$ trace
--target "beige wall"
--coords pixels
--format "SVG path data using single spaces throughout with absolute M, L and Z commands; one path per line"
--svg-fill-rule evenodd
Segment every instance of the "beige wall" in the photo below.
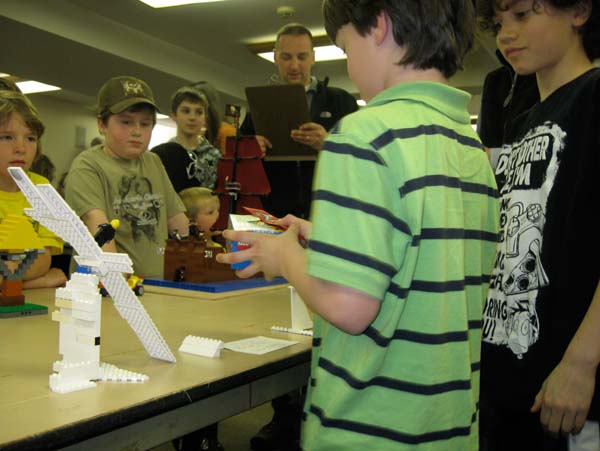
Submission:
M 28 96 L 38 109 L 46 130 L 42 139 L 42 148 L 44 153 L 49 156 L 56 168 L 55 179 L 52 184 L 56 185 L 63 172 L 68 170 L 73 159 L 83 149 L 76 147 L 76 131 L 79 126 L 85 131 L 85 147 L 88 147 L 92 138 L 99 135 L 94 112 L 87 110 L 75 104 L 61 101 L 42 94 L 35 94 Z
M 481 94 L 476 94 L 471 96 L 471 98 L 470 102 L 468 106 L 468 110 L 471 115 L 478 115 L 480 110 L 481 102 Z

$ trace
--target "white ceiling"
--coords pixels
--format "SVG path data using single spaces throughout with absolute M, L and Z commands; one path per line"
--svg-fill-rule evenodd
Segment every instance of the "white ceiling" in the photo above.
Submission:
M 324 34 L 321 15 L 321 0 L 235 0 L 159 9 L 153 9 L 136 0 L 0 0 L 0 37 L 3 43 L 0 55 L 0 71 L 63 87 L 64 91 L 52 95 L 93 108 L 95 94 L 104 81 L 113 76 L 126 74 L 138 76 L 151 84 L 161 109 L 168 110 L 168 98 L 177 87 L 192 81 L 208 80 L 220 90 L 226 102 L 243 102 L 245 86 L 265 85 L 275 70 L 274 65 L 255 56 L 247 48 L 245 44 L 272 40 L 277 29 L 290 21 L 301 22 L 317 34 Z M 493 38 L 480 37 L 467 59 L 464 70 L 450 81 L 453 85 L 476 94 L 480 92 L 485 74 L 496 67 Z M 345 61 L 316 63 L 313 73 L 320 78 L 329 76 L 332 84 L 358 94 L 346 74 Z M 289 18 L 278 17 L 276 8 L 286 5 L 295 8 L 296 14 Z

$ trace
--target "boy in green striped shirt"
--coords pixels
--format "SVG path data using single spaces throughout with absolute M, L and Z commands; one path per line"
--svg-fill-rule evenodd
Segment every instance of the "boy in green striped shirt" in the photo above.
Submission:
M 331 131 L 319 156 L 313 192 L 312 224 L 289 216 L 280 221 L 289 230 L 278 237 L 227 231 L 225 238 L 251 243 L 248 250 L 221 256 L 221 262 L 252 261 L 240 277 L 263 271 L 267 278 L 282 275 L 295 287 L 315 314 L 312 365 L 302 435 L 302 448 L 306 450 L 478 450 L 478 399 L 482 307 L 487 291 L 497 238 L 498 208 L 495 180 L 479 139 L 471 127 L 467 106 L 470 95 L 448 86 L 448 80 L 460 67 L 473 39 L 474 15 L 472 0 L 376 1 L 325 0 L 323 8 L 327 32 L 334 42 L 348 54 L 348 72 L 368 105 L 343 119 Z M 298 234 L 308 238 L 307 250 L 298 244 Z

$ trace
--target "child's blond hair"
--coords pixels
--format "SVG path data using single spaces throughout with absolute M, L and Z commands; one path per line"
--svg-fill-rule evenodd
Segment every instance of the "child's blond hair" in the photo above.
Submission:
M 204 187 L 193 187 L 182 190 L 179 195 L 185 206 L 187 211 L 186 214 L 191 219 L 195 219 L 201 208 L 211 201 L 219 203 L 219 197 L 209 189 Z

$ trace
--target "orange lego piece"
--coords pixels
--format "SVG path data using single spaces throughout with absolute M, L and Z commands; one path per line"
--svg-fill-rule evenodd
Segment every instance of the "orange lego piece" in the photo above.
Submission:
M 24 304 L 24 297 L 22 294 L 23 284 L 22 280 L 10 280 L 2 279 L 2 292 L 0 295 L 0 306 L 11 306 L 20 305 Z

